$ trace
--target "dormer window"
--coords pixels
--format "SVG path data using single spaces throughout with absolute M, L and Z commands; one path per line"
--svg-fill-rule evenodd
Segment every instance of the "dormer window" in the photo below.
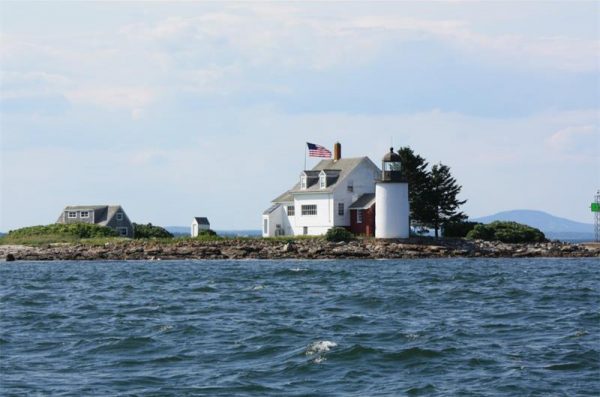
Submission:
M 301 189 L 304 190 L 307 188 L 307 177 L 304 173 L 302 176 L 301 174 Z
M 326 173 L 322 171 L 319 175 L 319 185 L 320 189 L 325 189 L 327 186 L 327 177 Z

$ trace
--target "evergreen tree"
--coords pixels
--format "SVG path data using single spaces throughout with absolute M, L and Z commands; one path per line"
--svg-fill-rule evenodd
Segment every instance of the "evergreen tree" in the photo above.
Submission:
M 466 220 L 467 216 L 462 212 L 458 208 L 466 202 L 466 200 L 460 201 L 457 197 L 462 188 L 451 175 L 449 167 L 440 163 L 433 166 L 429 175 L 429 183 L 425 193 L 422 197 L 425 199 L 425 223 L 435 229 L 435 236 L 438 237 L 441 226 L 446 222 L 454 222 Z
M 429 188 L 429 174 L 427 161 L 419 155 L 414 153 L 410 147 L 401 147 L 398 151 L 401 160 L 403 176 L 407 179 L 409 187 L 410 219 L 412 224 L 425 225 L 431 217 L 429 213 L 429 207 L 425 198 Z

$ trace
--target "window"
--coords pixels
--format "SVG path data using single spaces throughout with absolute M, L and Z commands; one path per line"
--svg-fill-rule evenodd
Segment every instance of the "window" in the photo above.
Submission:
M 89 218 L 89 211 L 81 211 L 80 213 L 80 217 L 83 218 Z
M 344 203 L 338 203 L 338 214 L 339 216 L 343 216 L 344 214 Z
M 128 232 L 128 229 L 125 227 L 119 227 L 118 229 L 117 227 L 118 233 L 119 231 L 120 236 L 127 236 Z
M 302 204 L 301 209 L 302 216 L 309 215 L 317 215 L 317 206 L 315 205 L 303 205 Z
M 117 222 L 118 221 L 124 220 L 123 219 L 123 214 L 122 212 L 118 212 L 116 215 Z
M 307 188 L 307 179 L 305 175 L 301 176 L 301 189 L 303 189 L 303 190 Z
M 287 207 L 287 215 L 290 216 L 295 216 L 295 207 L 292 205 Z
M 363 223 L 363 210 L 357 210 L 357 215 L 356 222 L 359 223 Z
M 308 227 L 304 226 L 306 227 L 303 227 L 303 235 L 308 235 Z
M 347 191 L 349 192 L 353 192 L 353 185 L 350 185 L 350 183 L 347 187 Z
M 68 214 L 68 218 L 77 218 L 77 212 L 73 211 L 69 211 Z
M 264 219 L 263 224 L 263 234 L 268 234 L 268 219 Z
M 326 176 L 324 175 L 320 175 L 319 179 L 320 189 L 325 189 L 326 187 Z

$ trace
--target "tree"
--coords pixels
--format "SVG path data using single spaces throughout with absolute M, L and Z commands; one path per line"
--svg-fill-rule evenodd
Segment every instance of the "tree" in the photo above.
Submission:
M 428 214 L 428 208 L 426 200 L 424 199 L 429 187 L 429 174 L 427 161 L 419 155 L 415 154 L 410 147 L 402 147 L 397 151 L 401 159 L 403 177 L 405 177 L 409 185 L 409 192 L 410 214 L 411 223 L 426 225 L 426 220 L 430 217 Z
M 153 225 L 149 222 L 147 225 L 134 223 L 134 235 L 136 239 L 145 238 L 172 238 L 174 234 L 172 234 L 162 227 Z
M 435 236 L 439 237 L 439 231 L 442 225 L 447 222 L 455 222 L 464 220 L 468 217 L 462 212 L 457 209 L 467 201 L 465 200 L 459 201 L 457 197 L 462 188 L 451 175 L 449 167 L 440 163 L 432 167 L 429 177 L 429 185 L 423 197 L 425 202 L 425 223 L 435 230 Z

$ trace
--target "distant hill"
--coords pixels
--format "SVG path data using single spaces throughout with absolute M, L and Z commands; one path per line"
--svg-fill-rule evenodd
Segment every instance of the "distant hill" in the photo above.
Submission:
M 514 210 L 501 212 L 488 216 L 471 219 L 473 221 L 484 223 L 490 223 L 494 221 L 513 221 L 525 224 L 539 229 L 546 234 L 547 238 L 566 240 L 591 240 L 594 236 L 594 225 L 590 224 L 573 221 L 565 218 L 557 217 L 542 211 L 532 210 Z

